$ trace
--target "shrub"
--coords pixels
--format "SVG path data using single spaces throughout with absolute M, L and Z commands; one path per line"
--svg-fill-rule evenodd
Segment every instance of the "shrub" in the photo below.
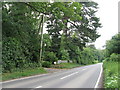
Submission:
M 58 59 L 55 54 L 56 53 L 50 52 L 46 52 L 44 56 L 44 61 L 48 61 L 52 63 L 56 62 Z
M 98 60 L 95 60 L 91 63 L 95 64 L 98 63 Z
M 110 59 L 108 56 L 107 59 L 106 57 L 104 61 L 109 61 Z
M 64 60 L 69 60 L 69 54 L 67 50 L 61 50 L 61 55 L 62 53 L 61 59 Z
M 22 68 L 25 61 L 25 57 L 21 48 L 22 45 L 21 44 L 17 39 L 13 38 L 8 38 L 3 40 L 2 56 L 3 66 L 2 65 L 3 68 L 3 72 L 7 72 L 8 71 L 12 72 L 14 70 L 12 69 L 18 68 Z
M 51 66 L 51 62 L 46 61 L 45 60 L 42 64 L 43 67 L 50 68 Z
M 114 53 L 110 55 L 110 60 L 113 61 L 120 61 L 119 58 L 120 58 L 120 54 L 116 54 Z

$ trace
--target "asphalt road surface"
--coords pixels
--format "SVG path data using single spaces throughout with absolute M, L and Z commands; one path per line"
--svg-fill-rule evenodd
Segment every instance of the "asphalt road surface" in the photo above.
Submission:
M 34 76 L 20 79 L 8 81 L 3 82 L 2 84 L 2 88 L 97 88 L 101 75 L 102 69 L 102 63 L 97 64 L 91 65 L 75 68 L 68 70 L 61 71 L 53 73 L 46 74 Z

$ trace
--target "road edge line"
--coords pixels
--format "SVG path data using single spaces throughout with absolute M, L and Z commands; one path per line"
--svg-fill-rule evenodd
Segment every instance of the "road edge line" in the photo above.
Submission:
M 98 87 L 98 83 L 99 83 L 103 70 L 102 64 L 103 65 L 102 63 L 100 73 L 97 81 L 94 88 L 97 88 Z

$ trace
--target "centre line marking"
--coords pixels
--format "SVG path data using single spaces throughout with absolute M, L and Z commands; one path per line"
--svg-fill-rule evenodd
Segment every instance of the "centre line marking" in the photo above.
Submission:
M 37 86 L 39 87 L 35 87 L 37 88 L 41 88 L 43 86 Z
M 87 69 L 83 69 L 81 70 L 85 70 Z
M 59 79 L 63 79 L 71 76 L 78 73 L 79 72 L 74 72 L 76 73 L 73 73 L 69 75 L 65 76 Z

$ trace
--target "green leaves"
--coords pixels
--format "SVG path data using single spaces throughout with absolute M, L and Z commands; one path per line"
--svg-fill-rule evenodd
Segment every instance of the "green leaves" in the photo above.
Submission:
M 112 53 L 110 56 L 110 61 L 116 61 L 116 62 L 120 61 L 120 54 L 118 54 Z
M 10 72 L 14 71 L 14 69 L 19 68 L 23 69 L 24 68 L 27 66 L 32 62 L 38 62 L 39 54 L 39 37 L 38 39 L 36 32 L 37 34 L 36 26 L 33 26 L 39 21 L 35 18 L 34 18 L 36 15 L 35 11 L 32 10 L 27 6 L 23 3 L 18 2 L 16 3 L 6 3 L 8 2 L 4 3 L 2 7 L 3 9 L 2 13 L 3 15 L 3 21 L 2 25 L 3 25 L 2 31 L 3 37 L 2 35 L 3 41 L 3 50 L 2 54 L 3 62 L 3 72 L 11 71 Z M 6 8 L 6 4 L 8 8 L 10 9 Z M 34 15 L 32 14 L 33 12 L 34 14 Z M 25 64 L 29 64 L 27 65 Z M 38 26 L 37 27 L 38 29 Z
M 52 63 L 52 64 L 58 60 L 58 58 L 57 58 L 55 53 L 53 52 L 49 52 L 49 51 L 45 53 L 44 57 L 44 61 L 48 61 Z
M 67 50 L 63 49 L 60 51 L 61 55 L 61 60 L 69 60 L 70 58 L 69 59 L 69 54 Z
M 109 56 L 113 53 L 120 54 L 120 50 L 119 52 L 120 48 L 120 33 L 116 34 L 116 35 L 112 37 L 112 39 L 106 42 L 106 46 L 107 56 Z
M 3 57 L 2 55 L 3 65 L 3 69 L 5 69 L 7 71 L 12 71 L 15 67 L 19 67 L 20 69 L 21 65 L 19 64 L 23 64 L 25 59 L 21 46 L 21 44 L 14 38 L 6 38 L 8 39 L 3 39 L 3 48 L 2 49 L 3 53 L 2 51 Z

